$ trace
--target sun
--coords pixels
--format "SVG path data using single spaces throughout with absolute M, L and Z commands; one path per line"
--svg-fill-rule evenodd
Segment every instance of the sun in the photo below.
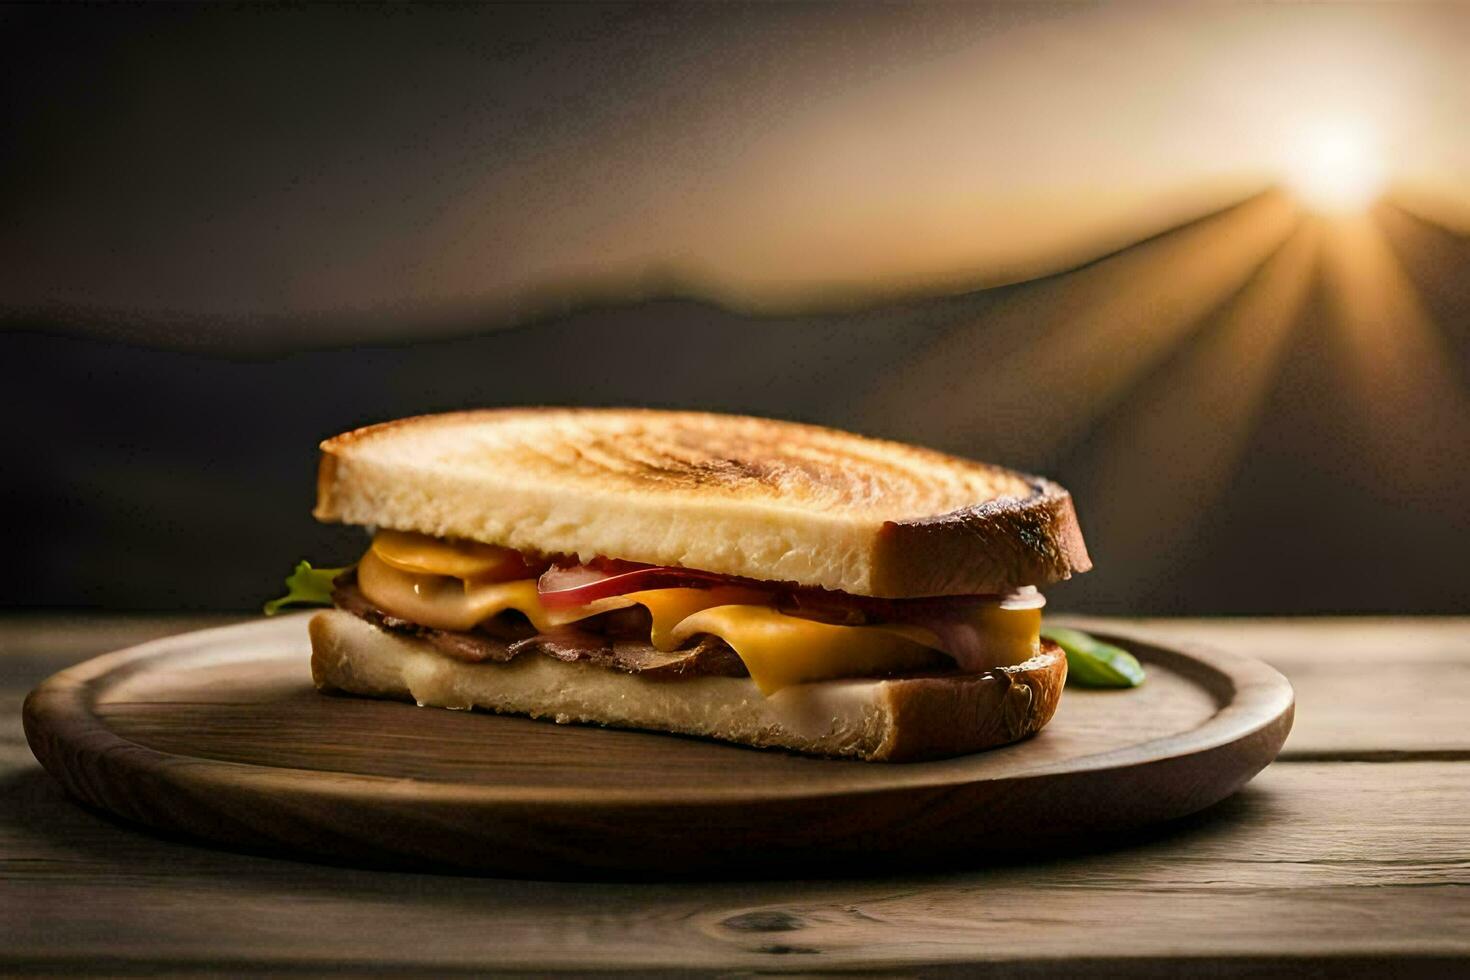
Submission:
M 1301 202 L 1313 211 L 1332 214 L 1360 213 L 1373 203 L 1383 191 L 1385 176 L 1379 147 L 1366 128 L 1348 121 L 1334 121 L 1304 128 L 1290 148 L 1285 167 L 1286 182 Z

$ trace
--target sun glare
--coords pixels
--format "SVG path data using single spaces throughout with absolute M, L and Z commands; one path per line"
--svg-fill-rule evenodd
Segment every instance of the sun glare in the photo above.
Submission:
M 1314 211 L 1337 214 L 1363 211 L 1377 199 L 1383 189 L 1384 173 L 1378 147 L 1362 127 L 1344 121 L 1310 128 L 1302 132 L 1287 161 L 1287 182 L 1300 201 Z

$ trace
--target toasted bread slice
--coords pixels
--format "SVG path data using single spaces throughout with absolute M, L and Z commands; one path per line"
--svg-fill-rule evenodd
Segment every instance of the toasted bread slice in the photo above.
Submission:
M 507 663 L 467 663 L 447 657 L 416 637 L 387 632 L 346 612 L 335 610 L 317 614 L 310 622 L 313 678 L 318 688 L 447 708 L 474 708 L 533 717 L 702 736 L 758 747 L 779 747 L 809 754 L 895 762 L 955 756 L 1013 742 L 1040 730 L 1053 716 L 1066 678 L 1066 660 L 1060 649 L 1044 640 L 1040 654 L 1024 664 L 980 674 L 844 680 L 798 685 L 764 698 L 749 678 L 718 677 L 654 680 L 587 663 L 527 655 Z
M 1091 567 L 1069 493 L 1049 481 L 919 448 L 807 425 L 738 416 L 641 410 L 507 409 L 424 416 L 358 429 L 323 442 L 315 515 L 320 519 L 465 538 L 539 553 L 610 557 L 884 597 L 993 593 L 1054 582 Z

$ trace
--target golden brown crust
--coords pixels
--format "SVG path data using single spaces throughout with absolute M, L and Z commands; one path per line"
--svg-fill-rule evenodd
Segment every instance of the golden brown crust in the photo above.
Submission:
M 873 587 L 876 595 L 1004 592 L 1018 584 L 1046 585 L 1092 568 L 1070 493 L 1053 482 L 1029 476 L 1034 492 L 1024 499 L 1004 498 L 930 518 L 885 523 L 878 536 L 876 568 L 883 570 Z
M 361 428 L 322 442 L 317 518 L 464 537 L 545 553 L 598 555 L 887 597 L 1003 592 L 1023 585 L 1046 585 L 1091 567 L 1069 494 L 1054 483 L 992 465 L 816 426 L 730 415 L 642 410 L 520 408 L 421 416 Z
M 890 723 L 886 738 L 870 758 L 876 761 L 904 762 L 955 756 L 1011 743 L 1036 733 L 1050 721 L 1060 700 L 1066 677 L 1066 657 L 1056 644 L 1043 639 L 1041 653 L 1024 664 L 976 675 L 899 679 L 887 683 Z

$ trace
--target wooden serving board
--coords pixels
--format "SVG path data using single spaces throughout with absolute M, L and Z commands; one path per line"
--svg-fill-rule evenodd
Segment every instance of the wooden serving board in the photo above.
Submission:
M 1205 650 L 1164 647 L 1116 632 L 1106 637 L 1133 650 L 1150 671 L 1144 686 L 1126 691 L 1067 690 L 1053 723 L 1030 741 L 961 758 L 911 765 L 812 759 L 675 736 L 597 728 L 318 694 L 310 682 L 305 615 L 175 636 L 90 660 L 48 679 L 25 701 L 25 730 L 35 756 L 78 799 L 130 821 L 238 847 L 374 866 L 432 866 L 538 877 L 789 873 L 938 862 L 955 867 L 998 854 L 1037 855 L 1039 845 L 1138 827 L 1199 811 L 1234 792 L 1276 756 L 1293 721 L 1293 691 L 1280 673 L 1260 662 Z

